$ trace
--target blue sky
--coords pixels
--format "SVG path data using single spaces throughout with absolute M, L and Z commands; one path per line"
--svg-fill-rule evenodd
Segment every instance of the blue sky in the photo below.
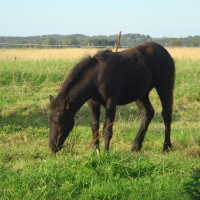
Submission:
M 64 0 L 0 0 L 0 36 L 30 36 L 56 34 L 64 35 L 71 34 L 83 34 L 91 36 L 96 35 L 108 35 L 117 34 L 122 30 L 122 34 L 131 33 L 138 33 L 151 36 L 152 37 L 185 37 L 189 36 L 200 35 L 200 0 L 137 0 L 139 1 L 131 0 Z

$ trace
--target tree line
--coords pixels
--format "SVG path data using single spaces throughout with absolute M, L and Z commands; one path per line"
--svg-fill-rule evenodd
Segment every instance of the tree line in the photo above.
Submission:
M 69 45 L 77 45 L 77 47 L 86 46 L 110 46 L 114 47 L 117 41 L 118 35 L 111 35 L 107 36 L 103 35 L 93 36 L 89 36 L 81 34 L 69 35 L 46 35 L 40 36 L 18 37 L 10 37 L 0 36 L 0 48 L 28 48 L 32 47 L 37 48 L 52 48 L 54 44 L 54 48 L 63 48 Z M 184 37 L 176 38 L 170 38 L 166 37 L 158 38 L 153 38 L 148 35 L 138 34 L 121 34 L 120 45 L 122 47 L 129 47 L 136 46 L 144 42 L 149 41 L 157 42 L 158 43 L 165 47 L 175 46 L 180 47 L 180 46 L 193 47 L 200 46 L 200 36 L 190 36 L 183 38 Z M 33 45 L 38 43 L 38 46 Z M 8 45 L 4 43 L 10 44 Z M 19 45 L 12 45 L 17 44 Z

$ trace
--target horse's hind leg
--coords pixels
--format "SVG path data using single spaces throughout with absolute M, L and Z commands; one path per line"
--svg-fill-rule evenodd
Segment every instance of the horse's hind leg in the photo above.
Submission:
M 89 101 L 88 99 L 88 103 L 87 101 L 91 114 L 91 127 L 93 135 L 93 144 L 94 148 L 95 148 L 99 149 L 99 128 L 100 112 L 100 105 L 95 102 L 91 99 Z
M 159 88 L 157 88 L 157 91 L 160 98 L 163 110 L 162 111 L 162 115 L 165 126 L 165 137 L 163 151 L 171 150 L 172 148 L 171 142 L 170 139 L 171 126 L 172 118 L 172 111 L 173 97 L 173 93 L 172 89 L 166 90 L 159 90 Z
M 149 100 L 148 95 L 144 97 L 141 100 L 137 100 L 136 103 L 139 108 L 141 112 L 142 119 L 142 123 L 138 132 L 133 142 L 133 144 L 131 150 L 132 151 L 134 151 L 141 150 L 142 144 L 143 141 L 148 127 L 152 118 L 153 118 L 154 114 L 154 110 Z

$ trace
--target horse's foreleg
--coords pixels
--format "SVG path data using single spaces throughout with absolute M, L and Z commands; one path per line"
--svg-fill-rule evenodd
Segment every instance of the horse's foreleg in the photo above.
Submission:
M 87 101 L 91 114 L 91 127 L 93 135 L 93 144 L 94 148 L 100 149 L 99 148 L 99 128 L 100 112 L 100 105 L 95 102 L 91 99 L 89 101 L 88 99 L 88 103 Z
M 114 121 L 116 109 L 116 104 L 113 99 L 108 99 L 106 103 L 106 117 L 104 127 L 104 146 L 105 144 L 104 148 L 106 151 L 110 149 L 109 148 L 110 141 L 112 137 L 112 130 L 113 124 L 112 124 Z
M 152 118 L 153 118 L 154 114 L 154 110 L 150 102 L 148 97 L 146 97 L 141 100 L 137 100 L 136 103 L 139 108 L 141 112 L 142 119 L 142 123 L 138 132 L 133 142 L 133 144 L 131 150 L 132 151 L 134 151 L 141 150 L 142 144 L 143 141 L 148 127 Z

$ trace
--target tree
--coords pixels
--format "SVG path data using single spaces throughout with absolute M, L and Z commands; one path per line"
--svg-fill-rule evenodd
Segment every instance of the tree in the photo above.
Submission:
M 191 41 L 192 42 L 188 45 L 193 47 L 195 46 L 198 46 L 197 42 L 195 40 Z
M 57 42 L 54 38 L 50 37 L 47 37 L 45 43 L 47 45 L 56 45 L 57 43 Z
M 176 40 L 172 42 L 171 42 L 170 46 L 182 46 L 182 42 L 180 40 Z
M 72 35 L 68 35 L 70 36 L 66 36 L 63 41 L 63 44 L 66 45 L 77 45 L 81 43 L 80 39 Z
M 108 41 L 110 40 L 104 39 L 92 39 L 88 41 L 84 44 L 87 45 L 89 43 L 90 46 L 114 46 L 116 42 L 112 40 Z

